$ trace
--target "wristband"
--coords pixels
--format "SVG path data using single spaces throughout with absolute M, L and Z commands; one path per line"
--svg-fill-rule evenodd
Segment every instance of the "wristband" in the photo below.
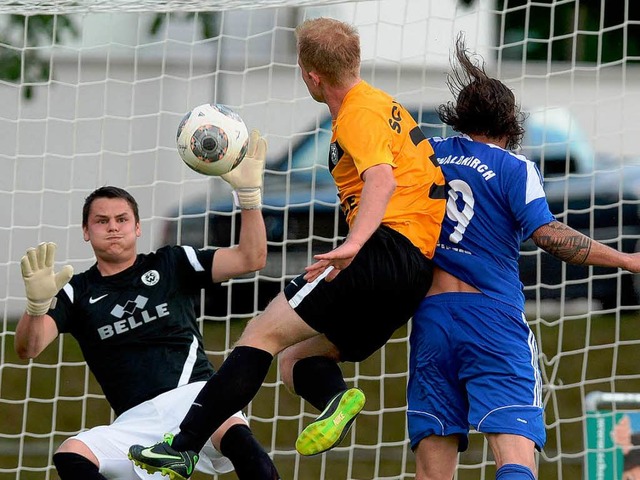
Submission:
M 32 316 L 40 316 L 46 314 L 49 310 L 53 299 L 37 302 L 29 300 L 27 302 L 26 309 L 26 313 Z
M 243 189 L 238 189 L 232 191 L 235 206 L 241 209 L 260 209 L 262 206 L 262 194 L 260 188 L 245 188 Z

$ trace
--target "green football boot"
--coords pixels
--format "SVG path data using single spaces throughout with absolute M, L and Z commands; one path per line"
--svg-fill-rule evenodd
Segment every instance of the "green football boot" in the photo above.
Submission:
M 348 432 L 356 417 L 363 408 L 366 400 L 363 392 L 357 388 L 350 388 L 334 397 L 318 418 L 304 429 L 296 441 L 296 450 L 302 455 L 308 456 L 319 454 L 331 449 L 340 443 Z

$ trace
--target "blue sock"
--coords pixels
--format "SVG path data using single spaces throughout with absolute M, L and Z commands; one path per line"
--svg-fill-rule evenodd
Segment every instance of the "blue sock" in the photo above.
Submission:
M 505 464 L 497 470 L 496 475 L 496 480 L 537 480 L 533 473 L 529 468 L 522 465 L 514 464 Z

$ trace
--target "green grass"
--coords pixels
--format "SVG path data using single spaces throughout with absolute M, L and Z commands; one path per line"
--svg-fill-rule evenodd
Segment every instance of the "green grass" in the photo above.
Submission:
M 302 458 L 293 451 L 296 435 L 317 413 L 276 382 L 275 361 L 265 384 L 251 405 L 252 429 L 267 448 L 275 451 L 274 458 L 283 478 L 291 479 L 328 478 L 411 478 L 414 470 L 413 455 L 406 445 L 406 426 L 404 412 L 407 364 L 406 329 L 401 329 L 385 349 L 359 365 L 345 364 L 342 369 L 350 383 L 358 376 L 358 385 L 367 395 L 367 404 L 341 448 L 317 457 Z M 580 479 L 582 475 L 583 449 L 582 397 L 590 391 L 640 392 L 640 378 L 636 352 L 640 338 L 636 313 L 620 317 L 579 315 L 557 319 L 539 318 L 530 322 L 541 348 L 548 442 L 540 461 L 540 479 Z M 12 335 L 3 334 L 3 360 L 0 375 L 0 480 L 40 480 L 57 477 L 50 465 L 49 453 L 72 432 L 110 422 L 111 413 L 93 377 L 88 373 L 77 344 L 68 336 L 61 344 L 53 343 L 30 368 L 13 354 Z M 489 458 L 482 435 L 472 434 L 470 448 L 462 457 L 458 480 L 493 478 L 494 468 L 482 462 Z M 224 322 L 205 322 L 205 345 L 208 351 L 220 351 L 241 333 L 244 323 L 236 320 L 227 334 Z M 210 357 L 216 367 L 223 360 L 222 353 Z M 236 478 L 232 473 L 219 477 L 224 480 Z M 18 465 L 18 455 L 22 451 L 22 465 Z M 60 360 L 68 366 L 56 368 Z M 207 477 L 196 475 L 193 479 L 202 480 Z

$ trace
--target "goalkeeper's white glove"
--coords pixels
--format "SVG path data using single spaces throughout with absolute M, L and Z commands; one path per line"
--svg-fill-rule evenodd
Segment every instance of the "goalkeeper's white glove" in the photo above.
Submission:
M 229 172 L 221 176 L 234 190 L 234 198 L 236 206 L 242 209 L 259 209 L 262 205 L 262 198 L 263 176 L 264 171 L 267 147 L 267 141 L 261 136 L 260 131 L 253 129 L 250 136 L 247 153 L 239 165 Z
M 52 242 L 38 244 L 37 248 L 29 248 L 21 260 L 21 269 L 24 282 L 27 300 L 26 312 L 30 315 L 35 316 L 44 315 L 49 309 L 53 298 L 63 286 L 67 284 L 73 275 L 73 269 L 71 265 L 65 265 L 58 273 L 54 273 L 53 268 L 57 245 Z

